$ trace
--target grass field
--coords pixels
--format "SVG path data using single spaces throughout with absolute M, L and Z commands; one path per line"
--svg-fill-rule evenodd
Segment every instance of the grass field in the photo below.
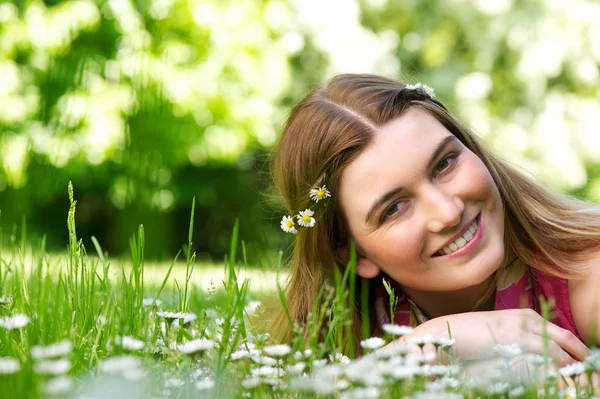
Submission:
M 237 228 L 232 233 L 231 249 L 222 266 L 196 264 L 192 246 L 193 209 L 191 218 L 189 241 L 170 265 L 153 265 L 144 260 L 144 227 L 131 238 L 131 259 L 126 262 L 108 259 L 96 240 L 92 249 L 85 248 L 77 236 L 74 222 L 75 204 L 73 198 L 68 218 L 70 237 L 65 254 L 47 254 L 44 241 L 29 244 L 24 236 L 0 253 L 0 398 L 149 398 L 242 397 L 441 398 L 511 397 L 592 398 L 595 393 L 590 383 L 600 366 L 600 352 L 594 351 L 586 361 L 562 368 L 554 368 L 547 357 L 523 354 L 517 346 L 498 347 L 499 360 L 497 366 L 477 375 L 466 376 L 464 367 L 450 356 L 451 340 L 433 337 L 382 347 L 408 330 L 390 327 L 383 338 L 374 337 L 360 342 L 364 356 L 357 359 L 350 335 L 347 285 L 353 285 L 352 261 L 345 275 L 337 275 L 336 287 L 323 290 L 317 301 L 329 305 L 316 309 L 305 328 L 306 334 L 297 331 L 291 343 L 278 345 L 271 342 L 265 328 L 272 314 L 265 310 L 265 298 L 282 298 L 283 273 L 256 271 L 246 265 L 244 246 L 238 243 Z M 515 358 L 528 366 L 514 368 Z

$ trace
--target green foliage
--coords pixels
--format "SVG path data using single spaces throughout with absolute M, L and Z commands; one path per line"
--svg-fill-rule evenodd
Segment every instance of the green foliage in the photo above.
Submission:
M 337 72 L 369 72 L 431 84 L 444 104 L 508 159 L 554 187 L 594 201 L 600 201 L 600 144 L 597 138 L 599 63 L 598 6 L 595 2 L 559 3 L 538 1 L 470 2 L 462 0 L 400 1 L 349 1 L 346 6 L 311 1 L 169 0 L 154 1 L 55 0 L 0 3 L 0 223 L 8 232 L 27 218 L 28 236 L 41 238 L 41 232 L 50 232 L 46 246 L 51 250 L 59 249 L 70 236 L 63 227 L 64 185 L 71 180 L 79 193 L 77 224 L 83 237 L 94 236 L 110 254 L 126 254 L 130 249 L 125 243 L 142 222 L 146 227 L 146 256 L 166 260 L 186 238 L 180 226 L 187 223 L 189 202 L 195 197 L 198 220 L 194 228 L 194 251 L 199 259 L 221 258 L 227 252 L 233 219 L 244 218 L 240 230 L 256 260 L 287 243 L 278 230 L 279 215 L 264 197 L 271 192 L 266 159 L 291 107 L 312 87 Z M 8 233 L 1 244 L 6 245 L 12 240 Z

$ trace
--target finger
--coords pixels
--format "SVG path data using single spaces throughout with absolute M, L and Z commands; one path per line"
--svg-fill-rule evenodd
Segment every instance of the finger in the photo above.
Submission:
M 521 347 L 527 352 L 536 353 L 542 355 L 549 356 L 555 363 L 560 364 L 561 367 L 576 361 L 571 355 L 560 347 L 556 342 L 549 340 L 546 344 L 541 336 L 536 334 L 526 334 L 522 339 Z
M 546 325 L 546 333 L 549 339 L 550 340 L 555 342 L 563 349 L 573 356 L 576 360 L 584 360 L 590 353 L 589 348 L 569 330 L 562 328 L 552 323 L 548 322 Z M 543 337 L 542 324 L 531 329 L 533 332 Z

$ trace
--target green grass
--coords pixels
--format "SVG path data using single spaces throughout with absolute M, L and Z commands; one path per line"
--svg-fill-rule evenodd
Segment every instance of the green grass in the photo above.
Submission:
M 505 366 L 509 360 L 503 361 L 493 374 L 481 374 L 486 378 L 474 380 L 466 379 L 460 364 L 454 362 L 443 348 L 435 348 L 435 357 L 451 360 L 436 366 L 437 359 L 427 359 L 414 345 L 394 346 L 396 353 L 383 356 L 377 351 L 354 361 L 359 349 L 354 346 L 350 325 L 349 292 L 354 292 L 355 255 L 344 274 L 336 273 L 335 287 L 324 286 L 315 302 L 324 306 L 315 306 L 306 326 L 294 326 L 295 335 L 289 346 L 272 346 L 264 328 L 271 315 L 256 307 L 256 300 L 278 296 L 285 306 L 282 284 L 286 276 L 255 270 L 248 266 L 243 241 L 239 241 L 237 223 L 233 231 L 229 253 L 222 265 L 197 264 L 193 250 L 193 203 L 188 241 L 169 265 L 150 264 L 144 258 L 144 230 L 142 225 L 130 240 L 131 258 L 127 261 L 110 259 L 94 238 L 91 252 L 76 235 L 75 216 L 76 204 L 70 187 L 71 207 L 68 214 L 69 244 L 64 254 L 47 254 L 44 241 L 28 243 L 24 227 L 20 238 L 0 252 L 0 357 L 0 396 L 9 398 L 74 397 L 89 398 L 206 397 L 412 397 L 416 398 L 509 397 L 567 397 L 571 392 L 561 391 L 561 378 L 543 374 L 544 366 L 531 367 L 528 378 Z M 65 348 L 47 359 L 41 359 L 39 347 L 61 342 Z M 600 353 L 586 362 L 584 376 L 592 376 L 600 363 Z M 29 320 L 11 328 L 6 323 L 19 313 Z M 579 397 L 592 397 L 593 391 L 578 384 Z M 409 359 L 403 353 L 409 349 L 414 356 Z M 19 370 L 10 370 L 17 363 Z M 394 338 L 386 336 L 385 343 Z

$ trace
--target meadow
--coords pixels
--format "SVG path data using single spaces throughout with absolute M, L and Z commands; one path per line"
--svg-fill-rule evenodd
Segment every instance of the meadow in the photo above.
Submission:
M 410 327 L 386 325 L 384 337 L 371 337 L 360 342 L 361 349 L 353 347 L 349 332 L 348 291 L 342 287 L 353 285 L 353 259 L 344 275 L 338 274 L 335 287 L 324 288 L 316 301 L 325 305 L 316 307 L 306 326 L 295 325 L 294 339 L 288 344 L 273 343 L 266 331 L 270 315 L 261 301 L 274 296 L 285 306 L 283 287 L 285 275 L 253 271 L 248 265 L 244 242 L 239 240 L 237 222 L 232 234 L 230 252 L 220 269 L 197 266 L 192 248 L 194 208 L 192 204 L 188 241 L 167 268 L 148 267 L 144 259 L 144 227 L 130 239 L 131 261 L 115 267 L 93 237 L 94 247 L 90 254 L 76 234 L 75 217 L 76 203 L 69 185 L 70 207 L 67 219 L 69 234 L 68 250 L 61 257 L 47 253 L 44 240 L 27 247 L 26 226 L 21 227 L 21 236 L 10 236 L 11 246 L 0 253 L 0 393 L 3 398 L 119 398 L 273 397 L 414 398 L 593 398 L 595 391 L 592 382 L 600 368 L 600 351 L 594 349 L 585 361 L 559 368 L 547 357 L 525 353 L 516 345 L 497 345 L 498 362 L 483 372 L 474 373 L 451 356 L 452 339 L 428 336 L 395 344 L 395 338 L 410 332 Z M 268 280 L 270 284 L 254 285 L 255 280 Z M 164 272 L 162 279 L 156 279 L 158 269 Z M 202 273 L 214 276 L 203 280 Z

